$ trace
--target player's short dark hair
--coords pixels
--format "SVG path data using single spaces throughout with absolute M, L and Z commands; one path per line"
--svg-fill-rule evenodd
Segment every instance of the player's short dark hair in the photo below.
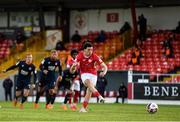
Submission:
M 78 54 L 78 50 L 76 49 L 72 49 L 70 55 L 71 53 L 71 56 L 75 54 Z
M 93 47 L 92 43 L 88 41 L 89 42 L 85 42 L 83 45 L 83 50 L 89 47 Z

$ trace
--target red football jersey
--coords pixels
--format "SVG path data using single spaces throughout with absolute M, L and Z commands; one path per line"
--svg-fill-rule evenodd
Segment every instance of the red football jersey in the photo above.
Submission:
M 75 60 L 70 56 L 69 58 L 68 56 L 67 64 L 67 68 L 71 68 L 70 67 L 74 62 L 75 64 Z
M 81 74 L 86 73 L 90 73 L 96 75 L 97 75 L 97 71 L 96 67 L 97 63 L 99 65 L 103 62 L 95 53 L 91 53 L 93 54 L 89 57 L 88 58 L 84 56 L 83 52 L 82 51 L 77 55 L 76 60 L 79 64 L 80 72 Z

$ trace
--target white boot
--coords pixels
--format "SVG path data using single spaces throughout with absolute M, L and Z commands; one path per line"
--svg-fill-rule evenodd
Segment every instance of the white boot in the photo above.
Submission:
M 105 99 L 101 96 L 99 96 L 99 103 L 104 103 L 105 101 Z
M 88 111 L 83 107 L 82 107 L 79 112 L 80 112 L 84 113 Z

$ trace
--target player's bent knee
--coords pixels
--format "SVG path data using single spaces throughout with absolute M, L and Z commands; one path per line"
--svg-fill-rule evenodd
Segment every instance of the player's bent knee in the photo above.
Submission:
M 20 91 L 16 91 L 16 96 L 20 96 L 21 94 L 21 92 Z
M 53 95 L 55 93 L 54 89 L 50 89 L 49 92 L 50 95 Z
M 26 96 L 26 98 L 29 94 L 29 90 L 24 90 L 23 96 Z

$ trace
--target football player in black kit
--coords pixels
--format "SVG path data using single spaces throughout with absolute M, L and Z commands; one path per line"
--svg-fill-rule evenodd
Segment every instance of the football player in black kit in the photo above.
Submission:
M 78 93 L 80 92 L 76 91 L 78 87 L 79 84 L 80 86 L 79 82 L 80 81 L 76 79 L 80 78 L 76 76 L 78 76 L 78 73 L 77 72 L 73 73 L 70 72 L 70 68 L 71 66 L 75 61 L 76 55 L 77 57 L 78 51 L 76 49 L 72 49 L 69 58 L 68 56 L 67 64 L 67 68 L 65 71 L 64 69 L 62 81 L 60 86 L 63 86 L 66 92 L 65 98 L 63 103 L 61 107 L 65 110 L 67 110 L 67 108 L 66 104 L 68 103 L 70 104 L 70 108 L 71 110 L 75 110 L 77 109 L 76 102 L 78 102 Z M 73 103 L 72 101 L 72 97 L 74 97 Z
M 44 58 L 44 59 L 41 63 L 40 68 L 41 72 L 41 76 L 40 81 L 38 85 L 40 85 L 37 87 L 39 87 L 37 92 L 36 99 L 34 107 L 37 108 L 38 108 L 38 102 L 41 95 L 45 92 L 46 92 L 46 108 L 49 109 L 53 108 L 53 104 L 56 96 L 55 84 L 56 85 L 58 81 L 61 81 L 62 77 L 61 78 L 62 70 L 61 64 L 58 58 L 58 54 L 56 50 L 52 50 L 51 53 L 50 57 Z M 58 70 L 58 76 L 57 78 L 56 73 Z
M 60 82 L 60 86 L 58 87 L 64 87 L 64 88 L 66 92 L 65 98 L 63 103 L 62 108 L 65 110 L 67 110 L 67 106 L 66 105 L 69 100 L 70 102 L 71 97 L 73 96 L 74 92 L 71 88 L 74 80 L 78 75 L 78 72 L 72 73 L 73 72 L 69 69 L 67 69 L 63 71 L 62 81 Z M 74 106 L 72 106 L 74 105 L 70 103 L 70 106 L 71 110 L 75 110 Z
M 20 107 L 22 110 L 23 108 L 23 103 L 26 101 L 29 94 L 31 83 L 31 77 L 33 73 L 34 77 L 34 81 L 35 83 L 37 78 L 36 73 L 36 69 L 34 64 L 32 64 L 32 56 L 31 54 L 27 54 L 26 57 L 25 62 L 24 60 L 20 61 L 14 65 L 3 71 L 6 72 L 10 70 L 14 70 L 12 69 L 18 68 L 18 74 L 16 86 L 16 91 L 14 100 L 13 105 L 14 103 L 14 107 L 16 107 L 17 103 L 19 97 L 22 96 Z

